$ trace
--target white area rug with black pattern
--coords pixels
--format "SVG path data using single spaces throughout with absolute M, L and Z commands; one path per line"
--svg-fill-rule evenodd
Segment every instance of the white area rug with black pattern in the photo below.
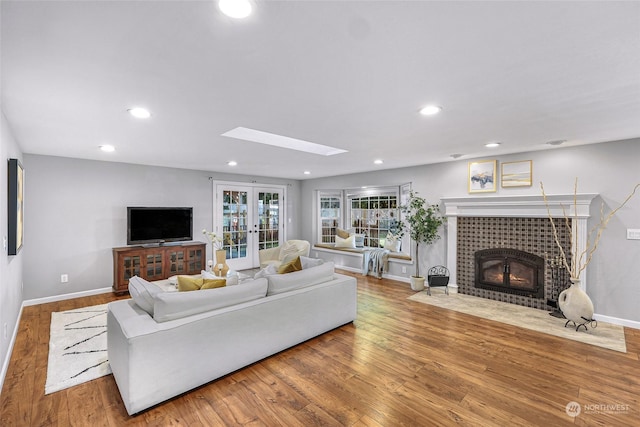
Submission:
M 45 395 L 112 373 L 108 360 L 107 345 L 107 304 L 102 304 L 78 309 L 52 313 L 47 374 L 45 389 Z

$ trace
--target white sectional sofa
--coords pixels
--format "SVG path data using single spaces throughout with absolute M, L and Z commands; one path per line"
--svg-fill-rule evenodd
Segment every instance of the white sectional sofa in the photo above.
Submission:
M 130 286 L 132 298 L 108 304 L 108 353 L 113 374 L 128 413 L 135 414 L 154 405 L 356 319 L 357 307 L 357 287 L 355 278 L 335 273 L 333 263 L 326 263 L 306 270 L 247 281 L 235 286 L 188 292 L 162 292 L 154 285 Z

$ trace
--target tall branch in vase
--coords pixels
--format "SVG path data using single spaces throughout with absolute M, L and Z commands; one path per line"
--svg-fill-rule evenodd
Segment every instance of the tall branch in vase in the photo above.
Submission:
M 572 229 L 571 219 L 563 205 L 562 209 L 564 220 L 564 224 L 568 231 L 571 245 L 570 249 L 571 261 L 570 266 L 567 260 L 567 255 L 559 240 L 557 226 L 552 216 L 543 183 L 540 181 L 540 186 L 552 228 L 555 242 L 559 249 L 561 261 L 566 269 L 570 272 L 570 277 L 575 280 L 580 278 L 581 273 L 583 272 L 591 261 L 603 232 L 609 222 L 618 211 L 633 197 L 640 186 L 640 183 L 636 184 L 632 191 L 618 207 L 612 210 L 605 216 L 603 202 L 600 209 L 600 221 L 588 232 L 585 248 L 581 253 L 578 253 L 578 236 L 573 234 Z M 578 180 L 576 177 L 574 185 L 573 214 L 573 219 L 577 221 L 577 190 Z

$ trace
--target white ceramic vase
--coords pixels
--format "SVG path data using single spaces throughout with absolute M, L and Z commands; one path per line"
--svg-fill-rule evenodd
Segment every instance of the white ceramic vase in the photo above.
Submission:
M 572 321 L 577 325 L 588 323 L 593 319 L 594 307 L 590 298 L 579 286 L 580 280 L 572 278 L 570 287 L 560 293 L 558 300 L 559 307 L 563 314 L 567 319 Z

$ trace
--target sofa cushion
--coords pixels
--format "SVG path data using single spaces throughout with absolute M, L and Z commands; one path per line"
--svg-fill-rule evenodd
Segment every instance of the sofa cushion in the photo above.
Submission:
M 297 271 L 287 274 L 280 274 L 267 276 L 268 284 L 268 288 L 267 295 L 273 295 L 282 293 L 297 289 L 302 288 L 329 281 L 333 279 L 334 271 L 334 262 L 327 262 L 321 265 L 304 270 Z
M 278 268 L 278 274 L 284 274 L 302 270 L 302 266 L 301 261 L 299 256 L 288 262 L 283 264 L 279 267 Z
M 245 282 L 241 285 L 211 289 L 207 289 L 196 292 L 167 292 L 154 295 L 154 319 L 158 322 L 164 322 L 192 315 L 222 308 L 265 297 L 268 285 L 266 279 L 258 279 Z
M 129 293 L 136 304 L 142 309 L 152 316 L 154 313 L 154 300 L 153 296 L 158 293 L 162 292 L 161 288 L 137 276 L 133 276 L 129 281 Z
M 302 264 L 302 269 L 306 269 L 314 267 L 320 265 L 324 263 L 323 259 L 317 258 L 312 258 L 308 257 L 300 256 L 301 266 Z

